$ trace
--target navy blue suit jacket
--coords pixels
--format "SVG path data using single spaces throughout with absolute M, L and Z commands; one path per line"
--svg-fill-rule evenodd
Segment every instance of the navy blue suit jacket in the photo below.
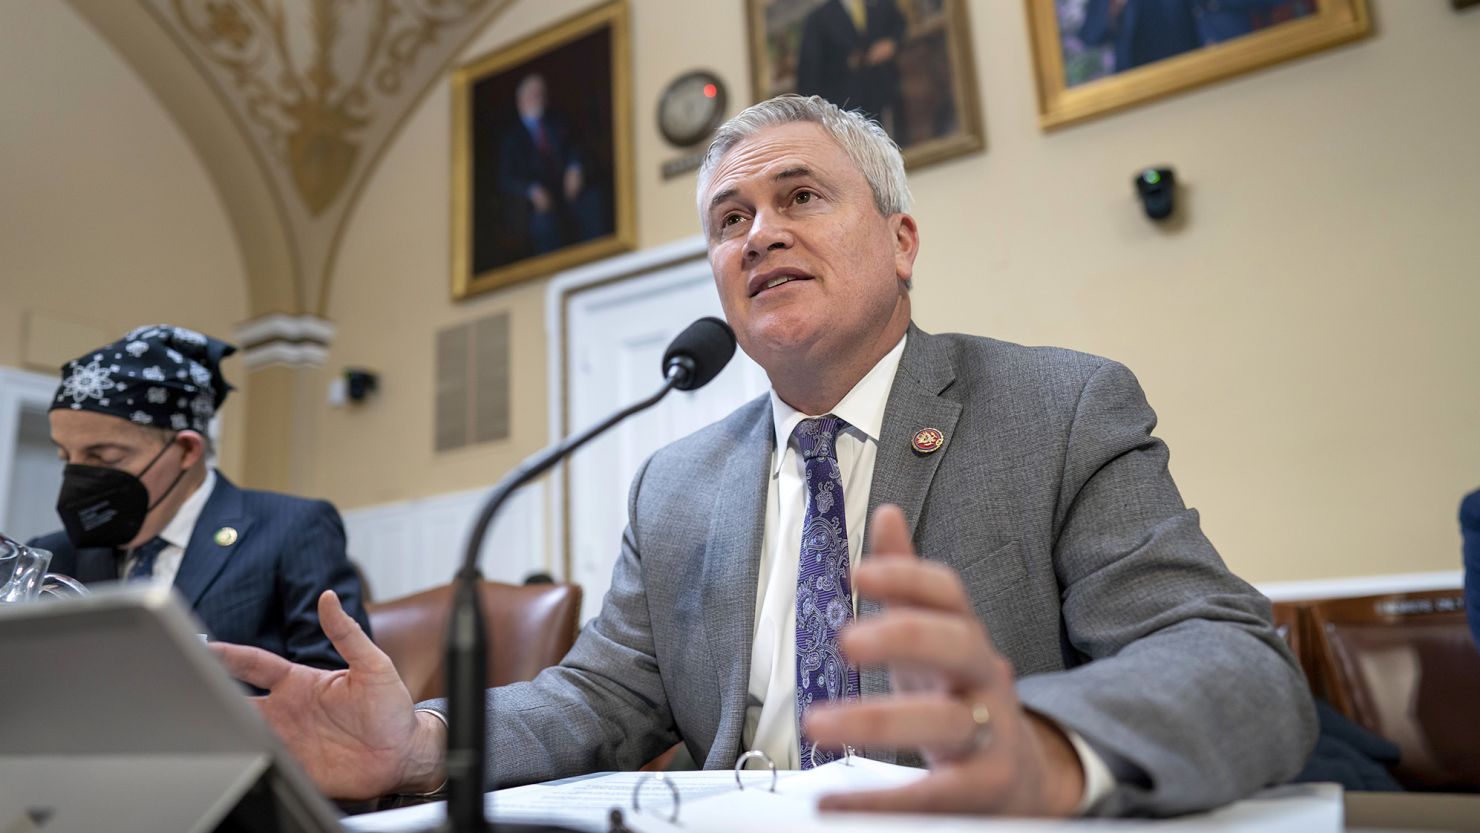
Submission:
M 345 534 L 339 514 L 330 503 L 268 492 L 239 489 L 218 473 L 214 491 L 201 511 L 173 585 L 214 640 L 256 646 L 299 663 L 324 668 L 343 668 L 346 664 L 323 633 L 317 616 L 317 598 L 324 589 L 335 589 L 347 611 L 369 632 L 359 579 L 347 559 Z M 74 548 L 63 531 L 33 539 L 30 545 L 52 551 L 51 571 L 69 575 L 86 584 L 118 580 L 119 552 L 112 548 Z M 216 532 L 225 526 L 236 530 L 236 541 L 224 546 L 216 543 Z

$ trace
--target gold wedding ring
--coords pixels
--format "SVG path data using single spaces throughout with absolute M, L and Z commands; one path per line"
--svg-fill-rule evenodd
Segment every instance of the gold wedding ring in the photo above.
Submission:
M 971 719 L 975 725 L 967 754 L 974 753 L 990 740 L 992 733 L 992 729 L 990 724 L 991 716 L 989 708 L 985 703 L 979 701 L 971 705 Z

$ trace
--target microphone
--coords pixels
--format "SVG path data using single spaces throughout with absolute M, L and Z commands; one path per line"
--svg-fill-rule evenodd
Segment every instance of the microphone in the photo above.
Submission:
M 486 500 L 473 527 L 461 566 L 455 579 L 446 650 L 448 709 L 448 734 L 446 760 L 448 798 L 447 812 L 448 828 L 455 833 L 483 833 L 491 828 L 484 814 L 483 788 L 487 766 L 485 687 L 488 645 L 478 591 L 481 575 L 476 564 L 489 526 L 501 506 L 514 491 L 550 468 L 566 456 L 625 419 L 656 404 L 672 389 L 691 391 L 713 380 L 733 356 L 736 338 L 727 323 L 708 316 L 693 323 L 672 340 L 663 357 L 664 384 L 655 394 L 618 412 L 599 423 L 532 456 L 498 482 Z M 503 824 L 498 828 L 505 831 L 554 831 L 566 828 L 537 825 Z
M 693 323 L 672 340 L 663 357 L 663 370 L 665 378 L 677 372 L 680 379 L 673 385 L 678 390 L 689 391 L 702 387 L 714 378 L 732 357 L 736 346 L 736 340 L 732 330 L 724 321 L 714 317 L 704 317 Z

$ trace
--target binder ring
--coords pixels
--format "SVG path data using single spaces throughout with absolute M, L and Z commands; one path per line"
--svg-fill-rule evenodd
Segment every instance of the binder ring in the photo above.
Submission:
M 640 793 L 642 788 L 648 780 L 656 780 L 667 785 L 672 796 L 673 802 L 673 807 L 668 820 L 671 825 L 677 823 L 680 804 L 680 793 L 674 781 L 665 773 L 645 773 L 639 778 L 634 786 L 632 796 L 633 811 L 641 812 L 640 801 Z
M 851 760 L 855 751 L 853 747 L 848 744 L 844 744 L 843 748 L 844 762 L 843 766 L 852 766 Z M 809 749 L 808 756 L 814 768 L 819 765 L 816 758 L 818 750 L 818 745 L 815 741 Z
M 735 766 L 735 777 L 738 789 L 745 790 L 741 775 L 745 763 L 752 758 L 758 758 L 764 761 L 769 768 L 772 776 L 770 792 L 775 793 L 778 776 L 776 766 L 772 758 L 763 751 L 757 749 L 745 752 L 737 760 Z

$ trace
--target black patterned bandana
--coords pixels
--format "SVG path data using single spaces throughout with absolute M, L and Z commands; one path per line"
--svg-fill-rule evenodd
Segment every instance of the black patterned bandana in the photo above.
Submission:
M 236 347 L 189 329 L 165 325 L 139 327 L 118 341 L 86 354 L 62 366 L 62 381 L 50 409 L 88 410 L 121 418 L 134 423 L 176 431 L 189 429 L 206 434 L 211 419 L 232 387 L 221 377 L 220 360 L 236 351 Z

